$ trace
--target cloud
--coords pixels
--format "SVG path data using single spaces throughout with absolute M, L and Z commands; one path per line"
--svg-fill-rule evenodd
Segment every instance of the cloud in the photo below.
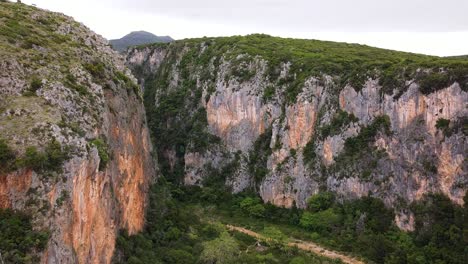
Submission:
M 254 33 L 264 33 L 276 36 L 328 40 L 357 43 L 391 49 L 442 56 L 468 54 L 468 16 L 464 14 L 468 8 L 468 0 L 446 0 L 442 1 L 428 0 L 273 0 L 173 0 L 169 1 L 153 0 L 69 0 L 65 1 L 53 0 L 24 0 L 27 4 L 35 3 L 40 7 L 64 13 L 85 24 L 96 32 L 110 39 L 122 37 L 131 31 L 144 30 L 160 35 L 169 35 L 177 39 L 210 36 L 221 36 L 242 35 Z
M 462 0 L 324 0 L 232 0 L 227 1 L 219 0 L 163 0 L 138 0 L 130 1 L 118 0 L 112 2 L 115 6 L 136 12 L 155 14 L 207 22 L 230 24 L 234 23 L 245 26 L 261 24 L 270 27 L 291 28 L 312 31 L 348 31 L 352 32 L 395 31 L 420 32 L 443 32 L 468 31 L 468 17 L 465 12 L 468 8 L 468 1 Z

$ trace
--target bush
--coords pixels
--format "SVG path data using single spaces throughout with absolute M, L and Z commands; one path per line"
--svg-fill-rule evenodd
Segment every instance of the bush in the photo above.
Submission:
M 44 152 L 41 152 L 34 146 L 27 147 L 24 157 L 18 160 L 16 164 L 20 167 L 30 168 L 38 172 L 53 171 L 61 171 L 61 167 L 64 161 L 69 158 L 68 148 L 63 149 L 58 141 L 53 140 L 46 146 Z
M 281 248 L 286 244 L 288 237 L 277 228 L 273 227 L 269 226 L 271 227 L 265 227 L 262 232 L 266 239 L 266 242 L 271 246 L 277 248 Z
M 7 145 L 5 140 L 0 140 L 0 173 L 6 173 L 10 171 L 14 165 L 14 162 L 16 158 L 16 156 L 13 150 Z
M 30 168 L 36 171 L 41 171 L 45 169 L 47 161 L 47 157 L 45 154 L 38 151 L 37 147 L 33 146 L 26 148 L 25 156 L 20 161 L 21 167 L 25 167 Z
M 338 112 L 334 115 L 332 120 L 331 120 L 330 124 L 323 126 L 319 131 L 321 135 L 321 137 L 325 139 L 326 137 L 335 135 L 340 132 L 341 128 L 353 122 L 357 122 L 358 120 L 353 114 L 349 114 L 346 112 L 342 110 L 338 110 Z
M 87 63 L 83 64 L 83 66 L 97 81 L 101 80 L 105 78 L 105 65 L 101 62 L 97 61 L 93 61 L 95 62 Z
M 41 79 L 37 77 L 33 77 L 31 81 L 30 87 L 30 91 L 33 92 L 35 92 L 42 87 L 42 81 Z
M 239 246 L 236 240 L 232 237 L 225 230 L 220 236 L 220 237 L 210 241 L 203 242 L 203 250 L 200 256 L 200 260 L 204 263 L 228 263 L 234 259 L 238 255 L 239 251 Z
M 329 192 L 323 192 L 312 196 L 307 200 L 308 209 L 312 211 L 313 212 L 317 212 L 325 210 L 329 208 L 333 205 L 334 201 L 335 198 L 333 193 Z
M 429 73 L 431 74 L 426 74 L 419 78 L 420 90 L 423 94 L 429 94 L 436 91 L 444 88 L 449 86 L 450 84 L 450 78 L 448 74 L 444 73 Z
M 260 199 L 259 198 L 255 198 L 247 197 L 240 202 L 240 208 L 242 209 L 244 213 L 250 216 L 257 217 L 261 218 L 265 216 L 265 208 L 261 203 Z
M 333 228 L 339 224 L 340 220 L 339 215 L 335 213 L 333 209 L 329 208 L 329 209 L 315 213 L 309 212 L 305 212 L 302 216 L 300 221 L 300 225 L 305 228 L 312 231 L 321 232 L 328 231 L 326 232 L 332 231 Z
M 110 159 L 110 157 L 108 153 L 108 148 L 106 143 L 101 139 L 95 139 L 91 141 L 91 144 L 97 148 L 99 157 L 100 158 L 99 169 L 101 171 L 102 171 L 106 168 L 107 164 Z
M 249 173 L 254 177 L 256 184 L 260 184 L 261 182 L 268 173 L 267 162 L 267 158 L 271 155 L 272 151 L 270 147 L 271 140 L 272 134 L 272 129 L 270 128 L 267 130 L 257 138 L 253 145 L 253 147 L 249 154 L 249 160 L 248 165 Z
M 39 258 L 35 252 L 41 252 L 45 247 L 48 240 L 48 232 L 34 231 L 31 224 L 31 220 L 30 216 L 17 212 L 15 212 L 9 209 L 0 209 L 0 252 L 4 262 L 7 263 L 39 263 Z
M 444 133 L 444 135 L 448 135 L 449 132 L 450 120 L 442 118 L 439 118 L 436 122 L 436 123 L 435 127 Z
M 374 139 L 378 131 L 382 131 L 387 135 L 391 133 L 390 129 L 391 125 L 390 120 L 388 116 L 380 116 L 376 117 L 370 125 L 361 129 L 360 133 L 355 137 L 347 138 L 345 142 L 343 154 L 340 155 L 347 155 L 349 156 L 358 155 L 359 153 L 367 151 L 369 149 L 369 145 Z
M 315 143 L 314 139 L 311 139 L 306 145 L 303 150 L 304 162 L 305 164 L 309 164 L 310 165 L 312 161 L 316 158 L 315 147 Z

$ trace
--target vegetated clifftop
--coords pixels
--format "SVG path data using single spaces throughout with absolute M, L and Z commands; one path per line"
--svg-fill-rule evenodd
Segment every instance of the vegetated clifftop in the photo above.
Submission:
M 109 40 L 110 43 L 114 49 L 120 52 L 126 51 L 128 47 L 140 45 L 145 44 L 157 43 L 161 42 L 166 43 L 174 40 L 169 36 L 157 36 L 151 33 L 143 31 L 136 31 L 130 33 L 123 37 L 119 39 Z
M 145 101 L 150 127 L 157 140 L 159 163 L 163 173 L 187 184 L 213 185 L 217 183 L 225 184 L 234 192 L 250 189 L 256 190 L 266 202 L 285 207 L 297 206 L 305 208 L 308 197 L 320 191 L 329 190 L 346 199 L 370 195 L 381 199 L 396 212 L 396 223 L 401 229 L 411 230 L 414 226 L 412 214 L 408 210 L 410 203 L 429 193 L 443 193 L 456 203 L 462 204 L 467 187 L 467 143 L 468 61 L 464 59 L 449 59 L 378 49 L 365 46 L 310 40 L 281 39 L 262 35 L 251 35 L 246 37 L 208 38 L 179 41 L 168 44 L 156 44 L 129 50 L 127 62 L 145 86 Z
M 10 208 L 29 214 L 35 229 L 49 231 L 49 240 L 44 252 L 38 253 L 43 263 L 109 263 L 113 253 L 116 235 L 119 229 L 126 229 L 130 234 L 142 230 L 148 187 L 156 172 L 151 155 L 152 151 L 140 91 L 134 78 L 124 66 L 123 58 L 110 48 L 106 40 L 69 17 L 21 4 L 0 3 L 0 208 Z

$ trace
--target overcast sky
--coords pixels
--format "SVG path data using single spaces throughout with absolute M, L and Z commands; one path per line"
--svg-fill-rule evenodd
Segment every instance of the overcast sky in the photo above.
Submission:
M 108 39 L 119 38 L 131 31 L 144 30 L 159 35 L 169 35 L 176 39 L 209 36 L 243 35 L 253 33 L 264 33 L 276 36 L 302 38 L 308 38 L 358 43 L 385 48 L 443 56 L 468 54 L 468 0 L 228 0 L 79 0 L 24 0 L 25 3 L 33 3 L 40 7 L 64 13 L 73 17 Z

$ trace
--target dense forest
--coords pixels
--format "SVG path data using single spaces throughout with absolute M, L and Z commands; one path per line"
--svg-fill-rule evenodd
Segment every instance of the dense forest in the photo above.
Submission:
M 428 195 L 422 200 L 411 205 L 414 211 L 416 220 L 416 230 L 408 233 L 399 230 L 393 223 L 394 215 L 379 199 L 367 197 L 352 201 L 337 201 L 333 193 L 325 192 L 312 196 L 308 201 L 308 208 L 304 210 L 295 208 L 286 209 L 263 203 L 260 198 L 249 192 L 232 195 L 220 185 L 201 188 L 194 186 L 188 187 L 175 185 L 162 178 L 151 188 L 151 200 L 148 210 L 146 230 L 140 234 L 131 237 L 122 232 L 117 241 L 118 252 L 114 258 L 114 263 L 321 263 L 333 263 L 328 260 L 285 246 L 286 241 L 291 238 L 296 238 L 318 242 L 326 247 L 336 249 L 357 256 L 370 263 L 465 263 L 468 251 L 467 242 L 467 207 L 456 206 L 447 198 L 440 194 Z M 266 248 L 259 250 L 255 239 L 240 233 L 227 231 L 225 224 L 234 224 L 255 230 L 273 238 L 274 242 L 259 242 Z

